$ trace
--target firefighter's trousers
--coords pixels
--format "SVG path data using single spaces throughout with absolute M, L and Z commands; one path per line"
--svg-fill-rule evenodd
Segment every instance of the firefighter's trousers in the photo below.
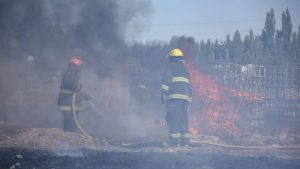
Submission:
M 189 144 L 188 122 L 188 108 L 189 104 L 188 101 L 180 99 L 172 99 L 167 101 L 167 107 L 166 118 L 167 124 L 169 131 L 169 143 L 171 146 L 178 145 L 185 145 Z
M 72 111 L 63 111 L 63 130 L 65 131 L 69 131 L 74 132 L 76 129 L 76 124 L 74 120 L 73 113 Z M 76 116 L 77 114 L 79 112 L 76 112 Z

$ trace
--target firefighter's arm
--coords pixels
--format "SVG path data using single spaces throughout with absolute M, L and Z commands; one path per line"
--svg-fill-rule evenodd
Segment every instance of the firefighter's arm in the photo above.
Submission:
M 163 74 L 161 86 L 161 99 L 162 103 L 165 103 L 167 99 L 167 94 L 169 90 L 171 75 L 168 71 L 165 71 Z
M 161 92 L 161 102 L 164 104 L 166 101 L 166 94 L 163 92 Z
M 192 86 L 191 83 L 190 83 L 188 87 L 189 89 L 189 96 L 192 97 L 192 92 L 193 94 L 192 90 Z M 190 81 L 191 82 L 189 72 L 188 74 L 188 78 Z

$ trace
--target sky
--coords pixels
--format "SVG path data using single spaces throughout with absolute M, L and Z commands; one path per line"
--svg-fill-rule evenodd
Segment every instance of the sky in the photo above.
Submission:
M 283 11 L 288 8 L 291 16 L 293 27 L 293 31 L 298 31 L 298 27 L 300 24 L 300 0 L 151 0 L 153 11 L 148 22 L 149 22 L 142 32 L 136 35 L 133 40 L 142 42 L 153 41 L 169 41 L 172 36 L 178 36 L 182 35 L 194 37 L 196 41 L 206 40 L 208 39 L 215 40 L 217 39 L 221 41 L 225 40 L 227 34 L 233 35 L 236 30 L 239 30 L 242 38 L 252 29 L 255 35 L 259 35 L 264 27 L 264 24 L 267 12 L 272 8 L 274 9 L 276 21 L 276 28 L 281 29 L 281 16 Z

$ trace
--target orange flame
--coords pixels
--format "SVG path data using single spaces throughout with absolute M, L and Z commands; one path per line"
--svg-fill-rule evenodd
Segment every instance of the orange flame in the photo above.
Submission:
M 199 134 L 198 133 L 198 129 L 191 126 L 189 128 L 189 133 L 193 135 Z
M 213 77 L 205 74 L 201 72 L 197 69 L 188 61 L 186 65 L 189 71 L 192 84 L 194 101 L 195 103 L 190 114 L 189 127 L 191 134 L 198 134 L 200 126 L 204 126 L 208 128 L 208 130 L 220 136 L 225 134 L 231 136 L 239 136 L 239 129 L 236 125 L 236 121 L 240 119 L 238 114 L 237 109 L 239 105 L 231 97 L 236 97 L 243 101 L 244 100 L 259 102 L 261 101 L 261 98 L 249 93 L 227 88 L 221 87 Z

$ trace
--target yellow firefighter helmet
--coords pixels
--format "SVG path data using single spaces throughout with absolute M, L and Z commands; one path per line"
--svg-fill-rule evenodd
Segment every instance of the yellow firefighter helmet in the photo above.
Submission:
M 176 48 L 173 49 L 169 52 L 167 56 L 170 57 L 183 57 L 183 53 L 180 49 Z

